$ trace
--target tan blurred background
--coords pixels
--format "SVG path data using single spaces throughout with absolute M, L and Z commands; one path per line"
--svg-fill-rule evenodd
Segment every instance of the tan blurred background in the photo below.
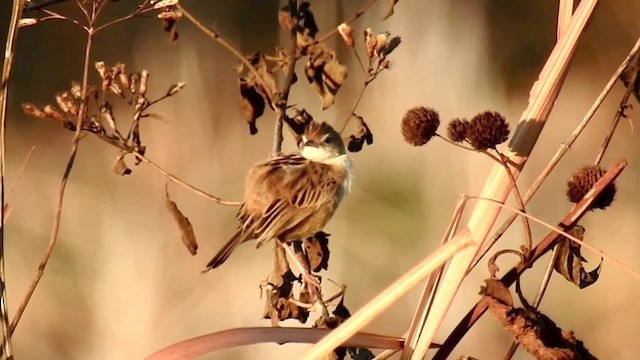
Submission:
M 398 122 L 408 108 L 421 104 L 439 109 L 443 124 L 453 117 L 468 117 L 487 109 L 500 111 L 514 125 L 527 104 L 528 91 L 554 44 L 557 1 L 399 1 L 394 16 L 382 23 L 386 1 L 380 1 L 353 26 L 357 36 L 367 27 L 401 36 L 403 44 L 391 55 L 392 67 L 370 86 L 358 111 L 370 124 L 376 143 L 353 155 L 356 177 L 354 188 L 326 230 L 332 234 L 330 270 L 323 276 L 348 285 L 346 304 L 353 312 L 436 248 L 460 193 L 477 194 L 492 164 L 485 157 L 462 151 L 436 139 L 420 149 L 403 143 Z M 260 319 L 263 303 L 258 297 L 258 282 L 267 276 L 272 262 L 269 246 L 256 250 L 248 244 L 240 248 L 221 269 L 201 276 L 200 269 L 235 230 L 234 208 L 216 205 L 175 185 L 169 187 L 174 199 L 192 222 L 201 247 L 197 256 L 191 257 L 181 243 L 176 227 L 163 204 L 165 178 L 147 166 L 137 166 L 131 176 L 118 177 L 109 169 L 118 152 L 90 136 L 81 142 L 80 152 L 67 189 L 59 240 L 46 272 L 13 338 L 17 359 L 138 359 L 176 341 L 216 331 L 245 326 L 268 326 L 270 322 Z M 180 40 L 172 47 L 155 19 L 138 19 L 112 28 L 97 37 L 91 61 L 125 62 L 129 69 L 149 69 L 151 94 L 162 95 L 171 83 L 187 81 L 184 91 L 154 108 L 169 122 L 144 121 L 142 135 L 148 157 L 184 180 L 226 199 L 241 199 L 243 176 L 251 165 L 269 155 L 274 116 L 270 112 L 258 122 L 259 134 L 251 138 L 239 112 L 233 57 L 184 21 L 179 24 Z M 80 80 L 85 36 L 69 23 L 51 22 L 21 30 L 10 88 L 7 173 L 11 184 L 32 145 L 38 147 L 17 191 L 7 198 L 13 209 L 7 228 L 8 308 L 13 315 L 33 275 L 50 235 L 57 189 L 68 157 L 72 134 L 56 125 L 22 115 L 21 102 L 51 103 L 55 92 L 69 87 L 70 80 Z M 519 183 L 525 190 L 586 112 L 640 33 L 640 3 L 635 0 L 603 1 L 583 37 L 557 104 Z M 606 261 L 599 282 L 582 291 L 555 275 L 540 309 L 564 328 L 573 330 L 600 359 L 637 359 L 639 354 L 640 282 Z M 626 120 L 622 122 L 604 160 L 605 167 L 624 155 L 630 163 L 618 181 L 618 199 L 609 210 L 593 212 L 583 219 L 587 241 L 639 271 L 640 143 Z M 280 39 L 276 1 L 245 0 L 241 1 L 182 1 L 207 25 L 217 30 L 246 54 L 256 51 L 271 52 Z M 572 171 L 593 161 L 624 89 L 618 83 L 590 126 L 530 204 L 529 212 L 553 224 L 570 209 L 563 187 Z M 302 80 L 293 87 L 291 101 L 307 108 L 317 120 L 343 123 L 363 80 L 352 55 L 340 41 L 333 42 L 341 60 L 352 70 L 333 108 L 321 113 L 319 100 Z M 454 351 L 455 357 L 465 354 L 484 359 L 501 359 L 511 340 L 491 318 L 485 317 Z M 419 293 L 418 288 L 371 324 L 367 331 L 400 336 L 410 323 Z M 230 350 L 208 357 L 212 359 L 296 359 L 308 346 L 266 344 Z M 488 275 L 483 265 L 464 284 L 436 340 L 441 341 L 476 299 L 481 280 Z M 322 34 L 356 11 L 366 1 L 311 1 Z M 524 276 L 524 292 L 532 300 L 547 258 Z M 136 1 L 122 1 L 108 6 L 105 16 L 115 17 L 131 9 Z M 523 241 L 518 223 L 498 245 L 516 247 Z M 10 1 L 0 3 L 1 37 L 5 37 Z M 56 6 L 62 13 L 78 15 L 74 5 Z M 585 250 L 592 268 L 599 257 Z M 547 232 L 536 225 L 533 237 L 539 238 Z M 505 270 L 515 259 L 505 258 L 501 264 Z M 530 359 L 523 350 L 514 359 Z M 638 110 L 631 110 L 630 119 L 638 118 Z

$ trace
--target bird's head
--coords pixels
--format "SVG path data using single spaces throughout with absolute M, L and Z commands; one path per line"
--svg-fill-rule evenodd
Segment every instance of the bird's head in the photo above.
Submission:
M 320 162 L 330 163 L 337 158 L 346 153 L 343 141 L 339 133 L 333 129 L 330 125 L 325 122 L 319 123 L 315 122 L 311 122 L 304 131 L 299 144 L 301 155 L 309 160 Z

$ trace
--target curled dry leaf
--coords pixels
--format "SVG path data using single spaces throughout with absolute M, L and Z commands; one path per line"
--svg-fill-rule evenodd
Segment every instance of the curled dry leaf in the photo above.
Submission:
M 347 75 L 347 69 L 337 61 L 335 53 L 324 46 L 316 46 L 313 49 L 305 66 L 305 74 L 314 91 L 322 98 L 322 110 L 326 109 L 334 104 L 334 97 L 343 83 Z
M 599 264 L 594 270 L 587 272 L 582 264 L 587 261 L 581 254 L 581 245 L 572 241 L 566 237 L 562 237 L 559 241 L 557 245 L 556 255 L 554 259 L 554 269 L 559 273 L 567 280 L 573 283 L 581 289 L 585 288 L 593 284 L 598 280 L 602 265 L 602 257 Z M 584 227 L 576 225 L 568 232 L 578 239 L 582 240 L 584 235 Z
M 79 104 L 77 102 L 71 95 L 68 91 L 62 91 L 64 92 L 59 92 L 55 94 L 55 98 L 61 110 L 65 112 L 70 114 L 77 115 L 78 113 Z
M 28 115 L 40 118 L 45 118 L 47 117 L 44 111 L 37 107 L 35 104 L 31 103 L 23 103 L 22 106 L 23 112 Z
M 313 117 L 304 109 L 301 110 L 296 108 L 293 108 L 296 114 L 292 117 L 286 116 L 285 120 L 297 144 L 299 144 L 302 139 L 301 136 L 304 132 L 308 125 L 313 121 Z
M 277 93 L 277 89 L 275 81 L 270 71 L 262 54 L 256 53 L 249 58 L 249 61 L 260 78 L 256 78 L 255 72 L 249 71 L 243 63 L 236 69 L 239 74 L 238 82 L 241 96 L 240 103 L 244 119 L 249 125 L 250 133 L 253 135 L 257 133 L 256 120 L 263 115 L 267 103 L 273 109 L 271 96 Z
M 330 253 L 328 245 L 328 241 L 329 234 L 321 231 L 315 234 L 314 236 L 304 239 L 303 245 L 307 258 L 308 258 L 311 271 L 317 272 L 323 269 L 327 270 Z
M 120 153 L 116 159 L 112 166 L 112 170 L 117 174 L 123 176 L 131 174 L 132 170 L 128 168 L 124 160 L 125 153 Z
M 138 92 L 142 95 L 146 95 L 148 84 L 149 73 L 147 70 L 143 69 L 140 74 L 140 80 Z
M 75 81 L 74 80 L 71 84 L 70 93 L 75 99 L 80 99 L 82 95 L 82 89 L 81 84 Z
M 347 148 L 351 152 L 357 152 L 362 150 L 364 144 L 371 145 L 373 142 L 373 135 L 368 126 L 362 117 L 355 114 L 352 115 L 358 120 L 358 129 L 355 134 L 350 135 Z
M 394 7 L 398 2 L 400 0 L 387 0 L 387 5 L 388 3 L 387 9 L 387 13 L 384 15 L 383 20 L 385 20 L 387 19 L 394 14 Z
M 265 102 L 263 97 L 258 92 L 254 84 L 252 84 L 246 77 L 239 77 L 238 81 L 240 88 L 240 105 L 243 116 L 249 126 L 250 134 L 255 135 L 258 131 L 256 124 L 256 120 L 263 115 L 265 108 Z
M 178 208 L 175 202 L 171 200 L 168 191 L 168 185 L 165 189 L 165 205 L 176 222 L 178 226 L 181 233 L 181 237 L 183 242 L 185 246 L 192 255 L 196 255 L 198 247 L 193 227 L 189 220 Z

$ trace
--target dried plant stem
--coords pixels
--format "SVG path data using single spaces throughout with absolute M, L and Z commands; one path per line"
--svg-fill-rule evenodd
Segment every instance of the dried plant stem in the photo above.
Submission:
M 612 76 L 581 121 L 570 136 L 558 149 L 543 171 L 539 175 L 523 197 L 523 200 L 526 205 L 541 186 L 555 167 L 575 142 L 601 105 L 617 81 L 620 76 L 640 50 L 640 38 L 638 38 L 628 55 Z M 476 255 L 474 262 L 470 270 L 476 266 L 480 260 L 501 237 L 506 231 L 517 217 L 517 214 L 513 214 L 506 219 L 493 236 L 483 251 Z
M 239 206 L 243 203 L 236 201 L 231 201 L 220 198 L 206 192 L 188 183 L 165 170 L 154 162 L 138 152 L 128 147 L 126 147 L 121 144 L 99 135 L 100 134 L 91 133 L 104 142 L 125 152 L 133 154 L 136 158 L 152 167 L 155 170 L 162 174 L 169 180 L 195 193 L 219 204 L 231 206 Z
M 137 7 L 134 11 L 129 14 L 125 16 L 111 21 L 99 26 L 95 27 L 94 33 L 97 33 L 115 24 L 128 20 L 137 16 L 153 10 L 155 9 L 152 7 L 144 8 L 149 2 L 151 0 L 146 0 Z
M 364 82 L 363 86 L 354 103 L 342 127 L 339 132 L 342 133 L 344 132 L 350 120 L 354 117 L 355 113 L 356 110 L 368 86 L 371 81 L 369 80 L 368 80 Z
M 555 246 L 553 252 L 546 269 L 535 297 L 531 307 L 538 309 L 543 297 L 546 292 L 548 285 L 553 274 L 554 266 L 555 261 L 558 248 L 559 247 Z M 509 360 L 512 358 L 519 346 L 519 342 L 513 341 L 503 359 L 504 360 Z
M 280 328 L 246 328 L 230 329 L 193 338 L 171 345 L 149 356 L 144 360 L 189 360 L 224 349 L 253 344 L 271 342 L 279 344 L 290 343 L 314 343 L 332 331 L 327 329 L 297 328 Z M 356 333 L 343 344 L 350 347 L 382 348 L 387 349 L 402 349 L 403 339 L 367 333 Z
M 632 71 L 632 76 L 623 96 L 619 106 L 613 119 L 611 123 L 600 150 L 594 162 L 595 165 L 599 165 L 608 147 L 621 118 L 624 116 L 626 117 L 625 112 L 630 105 L 628 104 L 629 98 L 634 88 L 638 74 L 640 66 L 640 56 L 637 56 L 636 63 Z
M 343 343 L 404 295 L 416 285 L 421 282 L 454 255 L 474 243 L 467 230 L 463 229 L 448 243 L 437 250 L 380 293 L 328 335 L 314 345 L 302 358 L 309 360 L 321 359 L 324 355 L 328 354 L 336 347 Z
M 406 360 L 411 357 L 419 339 L 420 331 L 424 325 L 429 314 L 432 302 L 440 282 L 440 279 L 444 270 L 444 264 L 429 276 L 416 310 L 410 326 L 406 334 L 406 338 L 405 345 L 402 350 L 401 360 Z M 464 195 L 460 197 L 446 231 L 441 241 L 441 246 L 449 242 L 456 231 L 466 204 L 468 197 Z
M 584 243 L 571 235 L 566 233 L 563 229 L 568 229 L 574 226 L 590 208 L 594 200 L 602 191 L 606 186 L 612 183 L 627 165 L 626 160 L 620 160 L 610 168 L 607 172 L 594 186 L 579 203 L 575 205 L 560 223 L 559 227 L 553 228 L 546 237 L 541 240 L 532 250 L 527 260 L 518 264 L 504 275 L 501 280 L 506 287 L 511 286 L 521 274 L 529 268 L 542 256 L 552 249 L 560 238 L 564 236 L 579 243 Z M 479 301 L 466 315 L 457 325 L 447 338 L 433 358 L 433 360 L 446 360 L 460 340 L 464 337 L 468 330 L 472 327 L 487 310 L 487 306 L 486 302 Z M 635 272 L 624 265 L 620 266 L 626 271 L 637 276 Z M 550 226 L 534 218 L 529 218 L 546 226 Z M 499 206 L 507 208 L 509 207 L 502 204 L 496 203 Z M 593 247 L 585 244 L 585 247 L 592 249 Z M 615 260 L 615 264 L 621 264 Z M 513 208 L 512 211 L 519 212 Z M 485 199 L 491 201 L 496 201 L 494 200 Z M 599 251 L 594 249 L 597 252 L 602 253 Z
M 580 36 L 584 30 L 597 4 L 597 0 L 582 0 L 572 18 L 566 34 L 555 46 L 543 68 L 538 79 L 532 88 L 528 106 L 523 113 L 516 131 L 510 142 L 507 155 L 512 165 L 514 179 L 516 179 L 526 163 L 556 100 Z M 470 216 L 467 226 L 475 243 L 454 256 L 442 280 L 443 285 L 434 299 L 433 307 L 418 344 L 416 353 L 425 353 L 439 329 L 464 278 L 477 253 L 482 249 L 488 234 L 498 217 L 501 207 L 489 202 L 481 202 L 476 204 Z M 502 165 L 496 164 L 487 179 L 480 196 L 497 200 L 499 203 L 503 203 L 512 189 L 512 184 Z M 418 359 L 415 355 L 412 359 Z
M 21 19 L 24 0 L 14 0 L 12 7 L 11 18 L 7 34 L 7 40 L 5 46 L 4 59 L 1 78 L 0 79 L 0 207 L 2 226 L 0 226 L 0 321 L 2 328 L 2 351 L 5 355 L 7 359 L 11 359 L 13 355 L 11 337 L 12 332 L 9 323 L 6 286 L 5 268 L 4 264 L 5 254 L 4 250 L 5 230 L 4 222 L 7 208 L 5 206 L 5 192 L 6 180 L 5 176 L 6 166 L 6 129 L 8 86 L 9 75 L 10 76 L 18 30 L 19 19 Z
M 276 111 L 277 117 L 274 130 L 273 141 L 272 154 L 275 155 L 281 154 L 283 138 L 283 127 L 286 117 L 286 112 L 289 94 L 293 81 L 295 73 L 295 67 L 297 59 L 296 51 L 297 52 L 296 32 L 292 30 L 291 38 L 291 42 L 288 55 L 287 70 L 282 90 L 280 92 L 280 96 L 276 104 Z
M 557 39 L 560 39 L 566 32 L 573 13 L 573 0 L 559 0 L 557 31 Z M 553 266 L 558 247 L 555 247 L 550 261 L 548 265 L 533 303 L 533 307 L 537 309 L 545 293 L 551 277 L 553 273 Z M 503 359 L 504 360 L 510 360 L 513 356 L 520 344 L 514 340 L 508 350 Z M 517 286 L 518 295 L 522 298 L 522 294 L 520 291 L 520 279 L 518 279 Z M 492 243 L 486 249 L 490 249 L 497 239 L 494 239 Z
M 269 99 L 274 99 L 274 94 L 269 93 L 269 86 L 267 86 L 266 82 L 254 67 L 242 53 L 218 34 L 204 25 L 199 21 L 188 11 L 184 7 L 181 3 L 176 3 L 176 8 L 182 12 L 183 16 L 191 22 L 206 35 L 218 43 L 243 63 L 243 64 L 256 78 L 262 87 L 262 89 L 267 95 Z
M 371 0 L 361 8 L 353 15 L 347 19 L 342 22 L 346 24 L 351 24 L 359 18 L 371 7 L 378 1 L 376 0 Z M 335 27 L 330 31 L 317 38 L 317 42 L 323 42 L 327 40 L 338 33 L 337 27 Z
M 88 29 L 83 68 L 81 101 L 79 106 L 77 122 L 69 157 L 59 188 L 53 224 L 49 241 L 34 277 L 11 323 L 11 331 L 14 331 L 22 316 L 40 280 L 44 274 L 44 271 L 55 246 L 58 236 L 62 210 L 63 201 L 67 183 L 75 161 L 82 132 L 82 124 L 86 115 L 87 107 L 88 72 L 90 57 L 94 34 L 93 28 L 97 9 L 95 3 L 91 3 L 92 7 L 88 23 Z M 78 4 L 84 12 L 88 12 L 82 3 L 78 2 Z
M 507 175 L 512 183 L 513 188 L 515 197 L 521 212 L 526 213 L 524 200 L 517 184 L 516 180 L 513 175 L 510 168 L 506 157 L 496 149 L 494 149 L 498 154 L 499 159 L 498 160 L 503 166 Z M 526 252 L 528 252 L 533 248 L 533 243 L 530 225 L 527 217 L 522 217 L 525 239 L 525 248 L 523 255 L 527 256 Z

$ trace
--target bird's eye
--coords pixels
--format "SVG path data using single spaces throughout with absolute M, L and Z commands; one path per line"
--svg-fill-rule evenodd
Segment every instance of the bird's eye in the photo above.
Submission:
M 327 144 L 331 143 L 331 139 L 330 137 L 326 137 L 324 140 L 325 144 Z

